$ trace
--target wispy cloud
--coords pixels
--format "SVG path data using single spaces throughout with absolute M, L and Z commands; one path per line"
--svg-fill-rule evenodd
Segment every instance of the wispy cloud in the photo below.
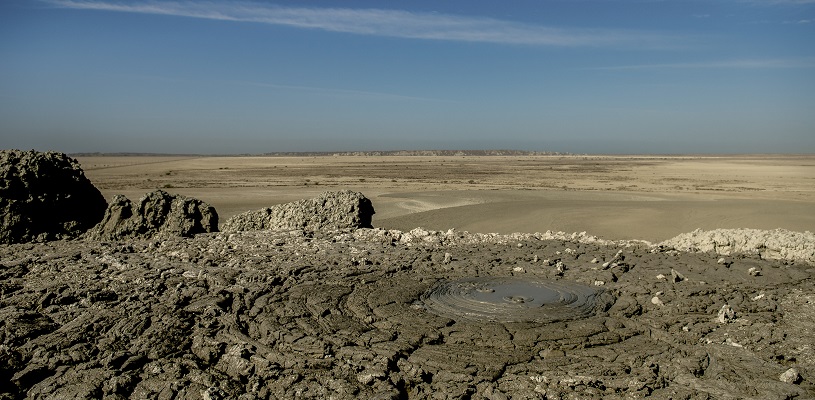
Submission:
M 787 6 L 815 4 L 815 0 L 739 0 L 744 3 L 748 3 L 756 5 L 787 5 Z
M 701 62 L 683 63 L 643 64 L 634 65 L 585 68 L 587 70 L 619 70 L 678 69 L 768 69 L 791 68 L 815 68 L 815 58 L 801 58 L 797 59 L 764 59 L 742 60 L 725 60 Z
M 678 37 L 649 32 L 609 29 L 569 29 L 527 24 L 499 19 L 385 9 L 317 8 L 299 8 L 247 2 L 202 2 L 146 1 L 125 3 L 109 1 L 83 0 L 43 0 L 61 8 L 164 15 L 228 21 L 260 23 L 354 34 L 383 36 L 402 38 L 507 44 L 555 46 L 616 46 L 646 48 L 677 47 Z

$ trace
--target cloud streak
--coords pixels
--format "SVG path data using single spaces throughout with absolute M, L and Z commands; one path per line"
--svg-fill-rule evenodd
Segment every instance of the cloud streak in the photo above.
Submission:
M 587 70 L 610 70 L 615 71 L 640 70 L 675 69 L 779 69 L 802 68 L 815 68 L 815 58 L 803 58 L 799 59 L 765 59 L 743 60 L 724 60 L 703 62 L 687 63 L 642 64 L 636 65 L 584 68 Z
M 88 0 L 44 0 L 60 8 L 163 15 L 215 20 L 258 23 L 343 33 L 416 39 L 524 45 L 571 47 L 582 46 L 610 46 L 648 48 L 676 47 L 678 38 L 649 32 L 609 29 L 568 29 L 526 24 L 490 18 L 461 16 L 445 14 L 383 9 L 318 8 L 298 8 L 246 2 L 203 2 L 147 1 L 128 3 Z

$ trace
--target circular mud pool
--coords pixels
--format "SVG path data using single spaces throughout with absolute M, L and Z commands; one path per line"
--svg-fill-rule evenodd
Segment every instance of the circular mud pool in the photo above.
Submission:
M 444 281 L 436 285 L 421 296 L 425 307 L 431 313 L 456 320 L 460 319 L 502 322 L 536 322 L 543 323 L 584 318 L 592 315 L 599 310 L 605 310 L 613 301 L 612 295 L 575 282 L 521 279 L 513 277 L 483 277 L 479 278 L 467 278 L 454 281 Z

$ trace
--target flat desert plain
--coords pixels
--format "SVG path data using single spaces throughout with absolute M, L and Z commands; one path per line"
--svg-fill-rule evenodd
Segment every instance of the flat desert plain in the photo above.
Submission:
M 237 213 L 310 197 L 328 190 L 348 189 L 362 192 L 371 199 L 376 211 L 373 222 L 374 227 L 407 231 L 417 227 L 435 230 L 455 229 L 482 233 L 543 232 L 547 231 L 584 232 L 610 240 L 637 239 L 658 242 L 695 229 L 738 228 L 772 229 L 781 228 L 797 231 L 815 231 L 815 155 L 673 156 L 570 156 L 362 156 L 256 157 L 86 156 L 77 158 L 88 176 L 107 198 L 122 193 L 135 200 L 153 188 L 195 197 L 214 205 L 223 221 Z

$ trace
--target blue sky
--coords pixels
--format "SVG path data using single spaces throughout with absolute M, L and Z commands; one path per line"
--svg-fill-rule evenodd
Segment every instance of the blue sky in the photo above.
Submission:
M 390 1 L 233 1 L 5 0 L 0 3 L 0 147 L 85 152 L 250 153 L 302 151 L 493 148 L 602 153 L 815 153 L 815 0 L 658 0 Z

